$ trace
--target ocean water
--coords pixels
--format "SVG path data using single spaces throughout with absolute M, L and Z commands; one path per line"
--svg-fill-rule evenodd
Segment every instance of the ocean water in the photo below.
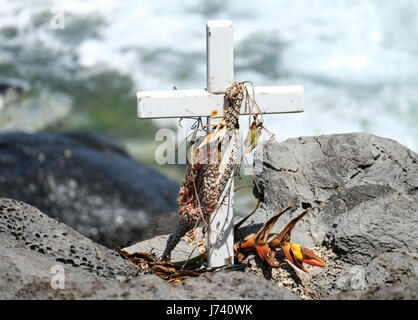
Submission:
M 26 68 L 19 75 L 30 74 L 37 69 L 47 70 L 52 82 L 74 76 L 71 70 L 75 69 L 88 73 L 99 68 L 113 70 L 130 77 L 134 85 L 133 98 L 136 90 L 167 90 L 175 86 L 180 89 L 204 88 L 206 84 L 205 25 L 208 19 L 231 19 L 234 25 L 235 77 L 238 81 L 251 80 L 256 86 L 301 84 L 305 89 L 305 112 L 300 114 L 275 115 L 265 116 L 265 125 L 276 134 L 279 141 L 290 137 L 363 131 L 396 140 L 418 152 L 418 2 L 413 0 L 346 1 L 290 0 L 228 1 L 157 0 L 153 1 L 99 1 L 77 0 L 53 1 L 24 1 L 0 0 L 0 76 L 8 76 L 7 69 L 1 69 L 2 64 L 14 64 L 15 69 Z M 53 27 L 61 13 L 64 18 L 63 29 Z M 131 116 L 135 117 L 135 104 L 133 100 Z M 156 121 L 157 125 L 164 126 L 168 121 Z M 10 48 L 16 48 L 20 54 L 16 56 Z M 44 75 L 43 82 L 50 78 Z

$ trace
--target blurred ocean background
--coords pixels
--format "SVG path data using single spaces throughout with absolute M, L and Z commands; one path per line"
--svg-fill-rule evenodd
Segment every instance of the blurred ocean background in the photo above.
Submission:
M 278 141 L 299 136 L 362 131 L 394 139 L 418 152 L 418 2 L 413 0 L 346 1 L 278 0 L 239 1 L 217 0 L 213 1 L 171 0 L 139 1 L 95 1 L 89 0 L 39 1 L 0 0 L 0 130 L 50 131 L 73 130 L 90 130 L 103 133 L 121 142 L 140 160 L 147 162 L 180 179 L 181 175 L 157 165 L 154 160 L 155 132 L 160 127 L 177 127 L 177 121 L 137 120 L 135 93 L 139 90 L 156 90 L 204 88 L 206 84 L 205 31 L 206 21 L 212 19 L 231 19 L 234 25 L 235 57 L 235 79 L 241 81 L 250 79 L 256 86 L 301 84 L 305 89 L 305 113 L 299 114 L 265 116 L 266 126 L 277 135 Z

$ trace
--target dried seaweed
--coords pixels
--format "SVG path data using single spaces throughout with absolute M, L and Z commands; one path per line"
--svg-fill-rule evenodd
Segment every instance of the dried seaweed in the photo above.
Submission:
M 129 261 L 140 270 L 142 274 L 150 273 L 158 276 L 169 283 L 175 283 L 190 277 L 196 277 L 200 275 L 200 273 L 193 271 L 199 269 L 207 258 L 207 253 L 202 254 L 192 259 L 189 259 L 185 261 L 173 262 L 159 262 L 151 254 L 144 252 L 139 252 L 129 253 L 126 251 L 121 249 L 114 244 L 110 242 L 110 244 L 121 256 Z

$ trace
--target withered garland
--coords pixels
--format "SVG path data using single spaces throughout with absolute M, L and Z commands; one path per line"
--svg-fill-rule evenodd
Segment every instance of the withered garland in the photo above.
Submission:
M 205 222 L 208 224 L 212 213 L 219 207 L 220 198 L 231 175 L 236 161 L 239 139 L 239 116 L 245 93 L 245 83 L 233 82 L 231 86 L 227 89 L 225 94 L 226 100 L 223 119 L 212 127 L 213 131 L 206 136 L 206 143 L 200 148 L 192 149 L 192 157 L 189 161 L 184 180 L 181 184 L 177 201 L 178 207 L 178 213 L 182 218 L 174 233 L 170 235 L 163 253 L 160 260 L 165 261 L 169 260 L 172 251 L 186 233 L 198 226 L 200 222 Z M 222 165 L 223 156 L 226 148 L 230 143 L 234 143 L 231 154 L 225 165 Z M 223 151 L 218 149 L 218 145 L 221 141 L 222 140 Z M 223 130 L 224 134 L 219 134 Z M 193 161 L 195 156 L 197 161 Z M 200 159 L 207 160 L 201 162 Z M 224 137 L 221 139 L 216 137 Z

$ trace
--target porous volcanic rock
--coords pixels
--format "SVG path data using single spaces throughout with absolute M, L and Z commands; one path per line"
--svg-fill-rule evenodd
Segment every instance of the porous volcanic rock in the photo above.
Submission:
M 241 272 L 216 272 L 205 274 L 197 278 L 187 279 L 178 284 L 170 285 L 155 275 L 140 275 L 137 268 L 111 250 L 94 242 L 62 223 L 45 215 L 37 209 L 25 203 L 10 199 L 0 198 L 0 299 L 139 299 L 143 300 L 156 299 L 160 300 L 169 299 L 232 299 L 236 300 L 255 299 L 299 299 L 294 294 L 254 275 L 247 275 Z M 65 277 L 60 281 L 59 275 Z

